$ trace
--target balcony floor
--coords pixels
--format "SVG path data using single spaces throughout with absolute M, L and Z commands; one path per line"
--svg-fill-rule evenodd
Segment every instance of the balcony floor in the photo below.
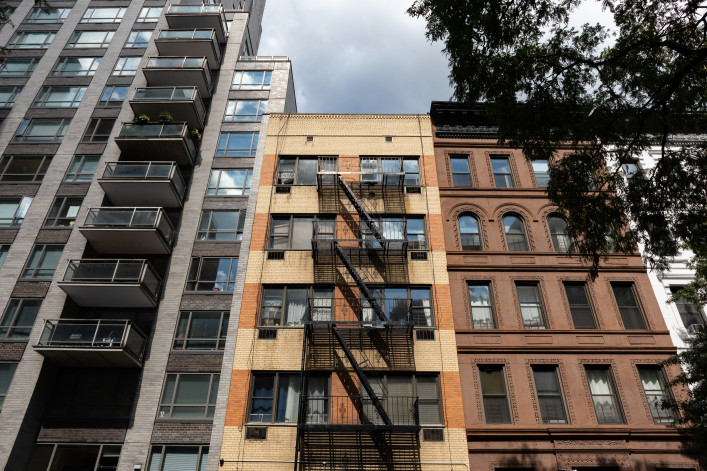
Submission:
M 48 360 L 55 364 L 63 366 L 76 367 L 141 368 L 143 363 L 120 347 L 112 348 L 103 348 L 89 347 L 85 348 L 54 346 L 41 346 L 35 345 L 34 349 Z
M 151 228 L 101 227 L 82 226 L 78 229 L 96 251 L 102 254 L 124 254 L 147 255 L 166 255 L 171 253 L 171 246 L 165 239 L 157 229 Z
M 95 307 L 140 308 L 154 308 L 157 304 L 157 299 L 139 283 L 97 283 L 68 281 L 58 282 L 59 287 L 66 292 L 68 296 L 80 306 Z
M 99 178 L 98 182 L 114 206 L 135 206 L 177 208 L 182 206 L 182 200 L 171 181 L 165 180 L 135 180 L 107 178 Z

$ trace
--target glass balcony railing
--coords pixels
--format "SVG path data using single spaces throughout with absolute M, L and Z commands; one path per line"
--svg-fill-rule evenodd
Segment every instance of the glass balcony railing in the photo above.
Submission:
M 137 180 L 160 181 L 171 181 L 179 196 L 183 197 L 185 190 L 185 184 L 178 167 L 175 163 L 143 162 L 126 162 L 107 162 L 102 178 L 108 180 Z
M 157 39 L 182 39 L 186 40 L 193 39 L 215 39 L 215 33 L 213 29 L 207 29 L 177 30 L 169 29 L 160 31 Z
M 135 106 L 142 104 L 141 102 L 159 102 L 164 105 L 169 105 L 170 102 L 177 103 L 190 102 L 194 107 L 194 111 L 200 121 L 206 112 L 197 87 L 151 87 L 149 88 L 139 88 L 135 90 L 132 101 Z
M 171 69 L 180 68 L 178 69 L 187 68 L 196 68 L 207 69 L 207 63 L 206 58 L 202 57 L 151 57 L 144 68 Z
M 134 284 L 138 283 L 144 286 L 152 296 L 156 298 L 160 287 L 161 279 L 147 260 L 141 259 L 75 259 L 69 261 L 63 281 L 72 283 L 83 284 Z
M 146 229 L 150 228 L 159 230 L 169 246 L 173 242 L 174 233 L 174 228 L 164 212 L 161 208 L 127 208 L 105 207 L 103 208 L 89 208 L 83 227 L 88 228 L 134 229 Z
M 200 5 L 171 5 L 166 14 L 199 14 L 204 13 L 217 14 L 223 12 L 223 7 L 219 4 L 204 4 Z
M 225 42 L 228 29 L 226 25 L 226 19 L 222 5 L 218 4 L 184 5 L 182 4 L 176 5 L 172 4 L 166 12 L 167 21 L 170 28 L 180 28 L 196 26 L 201 28 L 218 27 L 220 31 L 216 31 L 219 42 Z

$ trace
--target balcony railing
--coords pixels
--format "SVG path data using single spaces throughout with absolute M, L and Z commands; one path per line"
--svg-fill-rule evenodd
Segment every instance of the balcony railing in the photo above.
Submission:
M 397 429 L 414 431 L 420 427 L 418 404 L 418 398 L 413 396 L 383 396 L 379 398 L 393 425 L 385 425 L 370 397 L 366 396 L 301 396 L 301 424 L 310 430 L 323 429 L 340 429 L 350 431 L 354 431 L 358 429 L 380 429 L 385 428 L 393 431 Z
M 434 317 L 430 299 L 390 298 L 377 297 L 376 299 L 385 316 L 384 320 L 378 319 L 373 309 L 365 299 L 352 299 L 308 298 L 308 310 L 305 315 L 304 322 L 308 322 L 314 325 L 332 323 L 339 325 L 350 325 L 363 327 L 400 326 L 434 327 Z M 269 319 L 278 319 L 279 309 L 275 314 L 265 310 L 261 315 L 261 323 L 267 323 Z
M 149 157 L 154 160 L 164 159 L 174 161 L 182 165 L 192 165 L 196 154 L 196 147 L 191 137 L 187 123 L 179 122 L 175 123 L 147 123 L 143 124 L 133 123 L 124 123 L 118 136 L 116 142 L 122 151 Z
M 159 52 L 160 56 L 177 56 L 181 55 L 197 57 L 203 56 L 207 58 L 210 69 L 219 69 L 221 61 L 221 50 L 219 46 L 217 34 L 215 30 L 210 28 L 194 29 L 195 24 L 187 25 L 189 29 L 173 29 L 161 30 L 155 42 L 156 46 Z
M 123 123 L 119 136 L 120 137 L 160 138 L 186 138 L 188 134 L 187 123 Z
M 97 320 L 75 319 L 46 320 L 41 336 L 35 348 L 42 351 L 49 349 L 62 350 L 80 350 L 88 354 L 92 352 L 101 352 L 118 350 L 130 355 L 135 362 L 141 363 L 143 359 L 147 340 L 147 336 L 129 320 Z
M 167 30 L 161 30 L 158 36 L 158 39 L 214 39 L 215 34 L 213 29 L 193 29 L 177 30 L 169 29 Z
M 177 165 L 174 163 L 169 163 L 149 162 L 145 163 L 139 162 L 124 162 L 107 162 L 102 178 L 108 180 L 137 180 L 160 181 L 170 181 L 179 195 L 183 196 L 185 192 L 185 183 Z
M 200 14 L 205 13 L 218 14 L 223 12 L 223 7 L 219 4 L 203 4 L 199 5 L 171 5 L 166 14 Z
M 137 208 L 102 207 L 98 208 L 89 208 L 85 221 L 82 227 L 91 228 L 132 229 L 157 229 L 164 238 L 168 245 L 171 245 L 174 235 L 174 228 L 169 220 L 166 216 L 162 208 Z
M 151 57 L 144 68 L 161 69 L 173 69 L 177 68 L 181 69 L 192 68 L 196 68 L 203 69 L 207 67 L 206 58 L 202 57 Z
M 144 285 L 152 295 L 156 297 L 159 291 L 161 280 L 147 260 L 135 259 L 76 259 L 69 262 L 63 281 L 74 283 L 107 284 L 132 284 L 139 283 Z
M 153 205 L 163 207 L 180 207 L 185 194 L 185 183 L 177 165 L 172 162 L 165 163 L 153 162 L 123 162 L 108 162 L 102 176 L 98 181 L 113 204 L 127 206 Z
M 216 31 L 219 42 L 224 43 L 226 39 L 227 32 L 226 19 L 222 5 L 218 4 L 186 5 L 181 4 L 177 5 L 173 4 L 168 9 L 166 13 L 166 18 L 170 28 L 176 28 L 193 26 L 200 27 L 213 27 Z
M 149 88 L 140 88 L 136 89 L 130 104 L 135 114 L 145 114 L 154 116 L 163 111 L 170 112 L 179 119 L 187 122 L 190 127 L 202 127 L 205 114 L 205 108 L 198 91 L 198 87 L 151 87 Z

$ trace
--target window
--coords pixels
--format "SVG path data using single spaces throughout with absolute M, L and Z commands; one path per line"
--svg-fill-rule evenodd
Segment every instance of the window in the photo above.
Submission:
M 37 107 L 66 108 L 77 108 L 79 105 L 86 91 L 86 87 L 43 87 L 32 106 Z
M 609 367 L 585 367 L 588 382 L 597 418 L 598 424 L 620 424 L 624 423 L 620 406 L 615 393 L 615 389 L 612 376 Z
M 15 87 L 0 87 L 0 108 L 12 108 L 15 103 L 17 98 L 22 91 L 22 87 L 17 86 Z
M 550 177 L 549 174 L 549 164 L 548 160 L 532 160 L 532 167 L 537 187 L 542 188 L 546 188 L 548 185 Z
M 496 329 L 493 307 L 491 298 L 490 285 L 487 281 L 482 283 L 469 283 L 468 287 L 472 325 L 473 329 Z
M 470 214 L 461 214 L 458 220 L 462 250 L 474 250 L 478 251 L 483 249 L 479 225 L 478 219 L 474 216 Z
M 333 288 L 329 287 L 285 286 L 269 287 L 263 287 L 260 315 L 260 326 L 300 326 L 310 319 L 310 309 L 309 298 L 313 300 L 314 309 L 311 315 L 313 321 L 326 321 L 331 319 L 331 308 L 333 296 Z
M 107 48 L 113 38 L 114 32 L 110 31 L 75 31 L 71 36 L 65 48 Z
M 229 318 L 229 312 L 211 311 L 181 311 L 173 345 L 173 350 L 223 350 L 225 346 L 226 337 Z
M 504 366 L 488 365 L 481 365 L 479 369 L 485 419 L 486 424 L 511 424 L 512 422 L 507 398 L 504 369 Z
M 134 76 L 139 68 L 141 57 L 119 57 L 113 70 L 112 75 L 123 76 Z
M 689 332 L 695 333 L 704 328 L 705 322 L 703 315 L 693 303 L 681 297 L 677 297 L 674 301 L 675 304 L 684 326 Z M 681 286 L 671 286 L 670 289 L 673 296 L 676 296 L 678 291 L 683 287 Z
M 450 159 L 453 183 L 453 186 L 458 187 L 472 187 L 472 180 L 469 168 L 469 163 L 468 156 L 464 155 L 451 155 Z
M 645 395 L 655 424 L 673 424 L 676 418 L 675 410 L 671 407 L 663 408 L 663 402 L 672 399 L 663 372 L 660 367 L 654 366 L 639 366 L 638 370 Z
M 398 185 L 402 183 L 407 186 L 420 186 L 419 161 L 418 157 L 362 157 L 360 162 L 361 174 L 360 178 L 362 182 L 374 183 L 378 183 L 386 185 Z
M 381 234 L 388 242 L 388 248 L 397 249 L 402 247 L 404 240 L 410 250 L 425 250 L 427 247 L 425 230 L 424 217 L 396 217 L 381 216 L 373 218 L 376 223 Z M 363 221 L 361 224 L 361 235 L 362 243 L 365 247 L 379 249 L 381 248 L 381 243 Z M 319 227 L 318 237 L 321 237 L 322 231 Z
M 333 219 L 308 216 L 273 216 L 271 221 L 270 236 L 270 249 L 279 250 L 311 250 L 314 236 L 314 225 L 316 221 L 319 235 L 320 233 L 333 234 L 334 224 Z
M 644 319 L 641 308 L 637 299 L 634 283 L 611 283 L 612 288 L 624 326 L 628 330 L 638 330 L 647 328 Z
M 588 295 L 586 283 L 580 282 L 573 282 L 569 283 L 564 283 L 564 286 L 570 310 L 571 315 L 575 329 L 596 329 L 596 325 L 592 307 Z
M 39 24 L 52 24 L 63 23 L 70 13 L 70 8 L 53 8 L 49 9 L 33 7 L 22 23 Z
M 101 62 L 102 57 L 61 57 L 57 62 L 52 70 L 51 75 L 54 76 L 93 76 Z
M 556 366 L 533 366 L 532 369 L 541 417 L 544 424 L 567 424 L 564 402 Z
M 238 196 L 249 195 L 250 185 L 252 174 L 252 169 L 224 169 L 222 170 L 212 170 L 207 190 L 207 196 Z
M 200 471 L 206 469 L 206 464 L 208 460 L 209 447 L 205 446 L 153 446 L 150 456 L 150 460 L 147 471 Z
M 11 382 L 15 372 L 17 364 L 15 363 L 6 363 L 2 362 L 4 363 L 0 363 L 0 410 L 1 410 Z
M 127 40 L 124 46 L 126 48 L 145 48 L 148 44 L 152 35 L 152 31 L 131 31 Z
M 17 131 L 13 142 L 38 143 L 44 143 L 61 142 L 70 122 L 70 119 L 49 119 L 38 118 L 34 119 L 24 119 Z
M 2 64 L 0 64 L 0 77 L 23 77 L 30 76 L 36 67 L 38 62 L 37 58 L 6 58 Z
M 296 423 L 298 418 L 300 397 L 300 373 L 254 373 L 252 377 L 248 421 L 258 423 Z M 328 376 L 308 376 L 307 406 L 308 412 L 307 421 L 311 423 L 327 423 L 329 410 L 328 403 Z
M 34 197 L 22 197 L 18 198 L 0 199 L 0 228 L 5 227 L 15 227 L 21 225 Z
M 546 324 L 545 315 L 538 282 L 516 282 L 516 287 L 523 323 L 524 329 L 546 329 Z
M 51 161 L 51 156 L 26 156 L 4 156 L 0 162 L 0 182 L 13 183 L 21 182 L 30 183 L 34 183 L 41 182 Z
M 506 239 L 506 243 L 509 251 L 528 251 L 529 249 L 527 241 L 525 229 L 523 221 L 520 217 L 514 214 L 508 214 L 503 217 L 503 222 Z
M 495 185 L 498 188 L 511 188 L 515 186 L 514 183 L 510 165 L 508 156 L 499 157 L 492 157 L 491 162 Z
M 259 136 L 258 132 L 247 133 L 227 132 L 222 132 L 220 135 L 217 149 L 216 156 L 249 157 L 255 157 L 258 144 Z
M 186 288 L 187 291 L 229 292 L 234 290 L 238 264 L 238 258 L 193 257 L 191 261 Z
M 98 103 L 98 106 L 113 107 L 120 107 L 125 99 L 128 93 L 129 87 L 125 86 L 109 86 L 105 87 L 101 96 Z
M 110 471 L 116 471 L 121 450 L 121 445 L 81 444 L 54 444 L 38 443 L 33 451 L 32 463 L 29 469 L 40 471 L 62 469 L 66 469 L 67 463 L 75 469 Z
M 125 8 L 119 8 L 88 8 L 79 23 L 119 23 L 123 17 L 127 9 Z
M 228 100 L 224 121 L 262 121 L 262 114 L 266 112 L 267 100 Z
M 571 247 L 571 240 L 566 232 L 567 224 L 565 219 L 558 215 L 550 215 L 547 219 L 548 226 L 554 250 L 557 252 L 568 252 Z
M 74 225 L 76 217 L 82 203 L 83 197 L 59 197 L 55 199 L 44 224 L 45 227 L 70 227 Z
M 116 120 L 111 118 L 92 118 L 89 123 L 83 136 L 81 142 L 107 142 Z
M 397 323 L 413 322 L 416 327 L 434 327 L 430 288 L 424 287 L 387 287 L 385 288 L 372 288 L 371 292 L 384 314 L 386 322 Z M 374 311 L 365 298 L 361 296 L 362 316 L 363 322 L 370 323 L 378 320 Z
M 387 374 L 377 378 L 373 377 L 369 379 L 371 386 L 383 405 L 393 424 L 412 425 L 411 405 L 414 398 L 418 396 L 418 412 L 421 425 L 438 425 L 443 423 L 439 388 L 436 375 L 399 375 Z M 363 410 L 361 420 L 364 423 L 382 424 L 382 420 L 361 386 L 362 406 Z
M 92 180 L 100 159 L 100 156 L 96 155 L 75 155 L 65 177 L 63 182 L 70 183 L 76 183 L 89 182 Z
M 0 338 L 19 339 L 27 339 L 29 336 L 36 317 L 42 303 L 42 299 L 25 298 L 11 298 L 6 308 L 0 324 Z
M 639 168 L 637 160 L 632 162 L 626 163 L 621 165 L 621 167 L 624 173 L 626 178 L 630 178 L 632 177 L 638 172 Z
M 272 71 L 235 71 L 231 89 L 234 90 L 268 90 L 270 87 Z
M 143 7 L 140 12 L 135 22 L 157 22 L 160 16 L 162 11 L 162 7 Z
M 245 210 L 236 210 L 232 211 L 218 210 L 204 210 L 202 213 L 197 236 L 197 240 L 207 240 L 211 241 L 218 240 L 224 240 L 228 241 L 241 240 L 245 221 Z
M 53 40 L 54 40 L 56 33 L 52 32 L 16 32 L 11 38 L 7 45 L 8 48 L 13 49 L 47 49 Z
M 1 268 L 9 252 L 9 245 L 0 245 L 0 268 Z
M 213 418 L 218 390 L 220 375 L 216 374 L 179 374 L 169 373 L 166 377 L 158 415 L 159 419 L 202 419 Z
M 279 157 L 278 169 L 276 185 L 317 185 L 317 173 L 320 163 L 319 157 Z M 325 161 L 320 162 L 324 164 Z
M 35 245 L 33 250 L 29 257 L 22 274 L 22 278 L 27 279 L 51 279 L 53 276 L 61 256 L 64 246 L 62 245 Z

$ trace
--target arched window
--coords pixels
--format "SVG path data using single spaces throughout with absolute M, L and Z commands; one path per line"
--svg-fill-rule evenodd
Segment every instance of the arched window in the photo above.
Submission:
M 518 216 L 514 214 L 509 214 L 503 217 L 504 230 L 505 232 L 507 246 L 509 251 L 529 251 L 523 220 Z
M 470 214 L 462 214 L 458 219 L 461 243 L 462 250 L 474 250 L 478 251 L 483 249 L 479 224 L 478 219 L 474 216 Z
M 569 251 L 571 244 L 571 240 L 566 233 L 567 222 L 562 216 L 556 214 L 548 216 L 547 221 L 553 245 L 555 251 L 560 252 L 565 252 Z

